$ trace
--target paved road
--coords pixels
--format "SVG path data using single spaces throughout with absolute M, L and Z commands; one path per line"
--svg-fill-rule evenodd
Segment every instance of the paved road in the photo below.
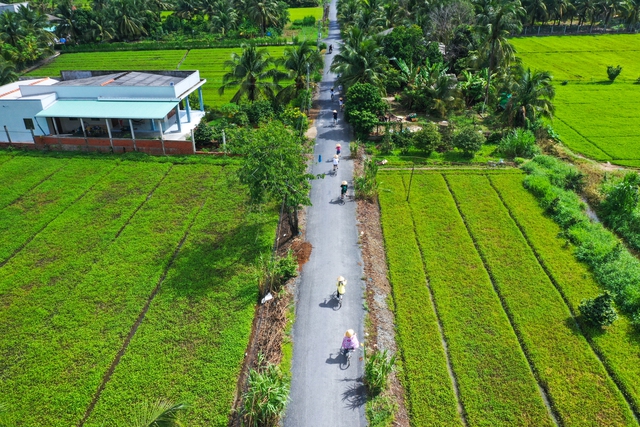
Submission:
M 336 0 L 331 5 L 329 37 L 324 41 L 334 46 L 333 55 L 327 55 L 323 79 L 320 86 L 319 104 L 321 109 L 316 123 L 317 133 L 313 174 L 329 172 L 332 168 L 331 161 L 337 142 L 342 144 L 342 158 L 337 175 L 313 181 L 311 192 L 312 205 L 307 212 L 306 237 L 313 246 L 311 257 L 303 268 L 298 288 L 295 323 L 293 330 L 294 348 L 292 370 L 291 398 L 284 422 L 285 427 L 354 427 L 367 425 L 364 413 L 364 387 L 361 381 L 363 366 L 361 349 L 353 356 L 349 369 L 341 370 L 339 351 L 344 331 L 351 328 L 363 339 L 364 310 L 363 305 L 363 271 L 355 218 L 355 202 L 351 199 L 343 205 L 336 203 L 340 193 L 339 185 L 344 179 L 350 184 L 349 195 L 353 194 L 353 163 L 349 158 L 349 129 L 345 126 L 340 113 L 337 127 L 332 124 L 332 109 L 339 110 L 337 98 L 331 102 L 329 91 L 337 77 L 328 71 L 332 57 L 338 52 L 339 32 L 335 10 Z M 342 275 L 349 281 L 342 308 L 336 312 L 325 301 L 335 289 L 336 277 Z M 318 163 L 318 155 L 322 155 L 322 162 Z

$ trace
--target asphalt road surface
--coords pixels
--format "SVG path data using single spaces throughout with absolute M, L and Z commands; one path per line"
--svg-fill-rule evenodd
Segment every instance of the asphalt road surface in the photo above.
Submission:
M 362 350 L 356 350 L 347 369 L 339 363 L 344 359 L 339 353 L 344 331 L 354 328 L 360 340 L 364 342 L 363 271 L 356 224 L 356 204 L 353 198 L 353 163 L 349 156 L 350 131 L 343 121 L 343 115 L 339 112 L 338 125 L 333 124 L 332 110 L 339 110 L 338 102 L 339 94 L 331 102 L 329 89 L 334 85 L 336 76 L 328 70 L 332 59 L 339 51 L 340 36 L 336 17 L 335 0 L 331 4 L 329 35 L 325 42 L 333 45 L 333 54 L 327 54 L 323 79 L 320 85 L 319 105 L 321 109 L 316 123 L 317 131 L 313 174 L 328 173 L 332 168 L 331 160 L 337 143 L 342 144 L 342 157 L 337 174 L 313 181 L 311 192 L 312 206 L 307 209 L 306 238 L 313 246 L 311 257 L 302 270 L 296 297 L 296 318 L 293 330 L 293 351 L 291 392 L 284 423 L 285 427 L 354 427 L 367 425 L 364 413 L 365 389 L 362 380 L 363 369 Z M 337 311 L 329 300 L 336 287 L 336 279 L 340 274 L 349 280 L 342 307 Z M 349 183 L 348 199 L 344 205 L 339 204 L 340 184 L 344 179 Z M 317 162 L 320 154 L 323 161 Z

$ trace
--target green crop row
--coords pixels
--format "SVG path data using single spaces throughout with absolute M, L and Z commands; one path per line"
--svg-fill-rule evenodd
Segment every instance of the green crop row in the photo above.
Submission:
M 413 236 L 413 228 L 410 209 L 404 199 L 404 188 L 401 176 L 387 176 L 381 186 L 380 198 L 381 208 L 381 222 L 383 227 L 389 271 L 396 311 L 397 340 L 403 359 L 403 382 L 408 393 L 407 400 L 413 426 L 437 425 L 442 426 L 461 426 L 461 420 L 457 410 L 456 399 L 448 373 L 446 358 L 438 327 L 438 321 L 429 301 L 430 297 L 419 249 Z
M 66 162 L 58 159 L 42 159 L 18 156 L 17 155 L 4 163 L 0 169 L 0 182 L 2 182 L 2 192 L 0 192 L 0 210 L 14 202 L 23 195 L 36 186 L 61 169 L 65 167 Z
M 543 269 L 509 213 L 486 178 L 470 180 L 462 176 L 448 176 L 447 180 L 465 220 L 512 320 L 530 361 L 550 399 L 552 405 L 564 425 L 591 425 L 596 420 L 599 425 L 633 425 L 637 424 L 626 401 L 579 329 L 569 309 Z
M 64 168 L 5 208 L 0 211 L 0 263 L 4 262 L 40 230 L 64 211 L 79 198 L 100 179 L 111 171 L 117 165 L 112 162 L 99 162 L 83 159 L 74 159 L 69 161 Z M 23 174 L 20 179 L 26 178 Z
M 566 37 L 565 36 L 531 37 L 514 38 L 510 40 L 521 56 L 531 52 L 570 52 L 574 53 L 583 52 L 640 51 L 640 37 L 634 34 L 618 34 L 616 35 L 586 35 Z
M 524 425 L 549 426 L 553 424 L 538 390 L 538 386 L 494 288 L 441 175 L 417 173 L 413 179 L 411 206 L 416 235 L 419 241 L 425 268 L 442 324 L 468 425 L 505 426 Z M 502 174 L 510 179 L 513 174 Z
M 258 254 L 271 249 L 276 217 L 272 209 L 263 213 L 242 211 L 247 194 L 233 176 L 226 179 L 220 178 L 214 187 L 215 197 L 210 197 L 198 217 L 139 329 L 103 393 L 87 426 L 126 425 L 139 401 L 152 401 L 162 396 L 170 396 L 174 399 L 189 404 L 186 417 L 190 425 L 226 426 L 236 384 L 250 332 L 257 292 L 253 265 Z M 114 407 L 119 409 L 114 417 Z
M 168 265 L 179 242 L 184 236 L 210 190 L 216 168 L 204 166 L 185 166 L 175 165 L 151 197 L 144 203 L 117 237 L 102 254 L 94 254 L 93 263 L 86 273 L 76 281 L 73 275 L 58 277 L 55 284 L 44 297 L 55 302 L 48 310 L 41 308 L 38 300 L 28 292 L 15 297 L 9 310 L 2 314 L 3 327 L 17 332 L 0 338 L 0 353 L 14 355 L 12 364 L 5 369 L 3 384 L 20 404 L 22 410 L 15 411 L 21 416 L 21 421 L 29 425 L 68 425 L 78 422 L 134 322 Z
M 491 181 L 509 210 L 525 233 L 527 239 L 535 251 L 537 256 L 560 291 L 574 314 L 578 313 L 578 306 L 581 300 L 597 296 L 601 291 L 585 264 L 579 262 L 574 258 L 572 245 L 567 245 L 565 240 L 559 237 L 562 231 L 553 220 L 543 215 L 534 197 L 527 192 L 522 185 L 522 180 L 515 180 L 510 177 L 491 177 Z M 602 329 L 585 324 L 579 316 L 582 331 L 596 350 L 616 381 L 637 411 L 640 405 L 640 365 L 636 363 L 628 363 L 640 354 L 640 334 L 632 326 L 627 318 L 622 316 L 603 333 Z

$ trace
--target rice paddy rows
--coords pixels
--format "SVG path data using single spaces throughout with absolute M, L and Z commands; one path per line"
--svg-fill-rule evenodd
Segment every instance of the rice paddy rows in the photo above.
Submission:
M 522 175 L 511 173 L 424 173 L 413 176 L 410 203 L 405 202 L 408 175 L 390 171 L 384 175 L 380 199 L 386 247 L 389 254 L 413 246 L 407 236 L 414 234 L 419 244 L 419 252 L 437 310 L 424 303 L 420 308 L 441 323 L 467 425 L 552 425 L 554 416 L 561 425 L 589 425 L 594 420 L 607 425 L 638 425 L 630 409 L 637 406 L 637 385 L 640 372 L 623 364 L 640 350 L 637 338 L 626 320 L 604 334 L 578 325 L 572 315 L 580 299 L 591 297 L 599 291 L 585 267 L 577 262 L 563 241 L 557 238 L 557 226 L 542 214 L 534 199 L 522 187 Z M 429 413 L 434 407 L 414 398 L 414 376 L 440 377 L 439 383 L 448 384 L 448 378 L 425 362 L 419 369 L 404 372 L 412 415 Z M 398 309 L 406 295 L 397 292 L 406 286 L 406 277 L 396 275 L 397 266 L 389 255 L 389 265 L 399 326 L 408 316 Z M 406 365 L 412 358 L 401 339 L 400 345 Z M 550 407 L 546 409 L 542 397 L 548 399 Z

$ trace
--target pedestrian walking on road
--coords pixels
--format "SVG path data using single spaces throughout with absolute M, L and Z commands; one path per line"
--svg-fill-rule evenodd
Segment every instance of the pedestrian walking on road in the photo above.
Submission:
M 332 161 L 333 165 L 333 170 L 335 173 L 338 169 L 339 161 L 339 157 L 338 155 L 334 155 L 334 157 Z
M 337 110 L 333 110 L 333 121 L 334 125 L 337 125 L 338 118 L 338 114 Z

